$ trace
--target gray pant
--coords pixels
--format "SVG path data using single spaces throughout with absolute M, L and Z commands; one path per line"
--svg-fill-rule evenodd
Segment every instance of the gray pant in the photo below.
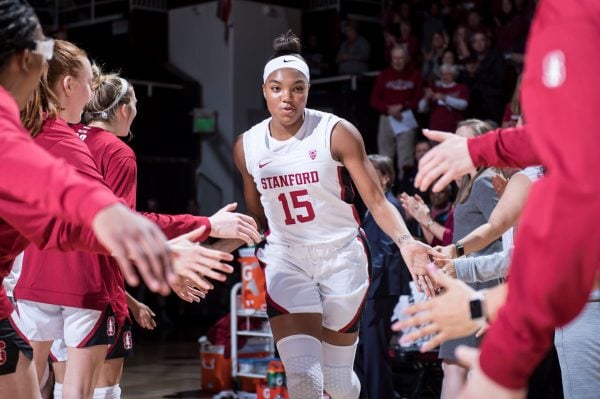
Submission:
M 565 327 L 556 330 L 555 337 L 555 343 L 561 368 L 564 395 L 564 399 L 594 399 L 600 397 L 600 297 L 594 301 L 588 302 L 579 316 Z
M 398 181 L 402 179 L 405 165 L 412 166 L 414 163 L 414 141 L 416 134 L 416 130 L 408 131 L 398 135 L 395 135 L 390 125 L 388 116 L 382 114 L 380 117 L 378 133 L 378 154 L 389 156 L 392 160 L 396 157 L 398 173 L 397 178 Z

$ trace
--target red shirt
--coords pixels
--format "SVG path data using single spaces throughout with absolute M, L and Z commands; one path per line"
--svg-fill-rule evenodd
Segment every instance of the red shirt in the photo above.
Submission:
M 440 105 L 437 101 L 434 100 L 430 101 L 431 112 L 429 129 L 436 130 L 447 131 L 452 132 L 456 130 L 458 122 L 464 119 L 465 110 L 459 110 L 446 105 Z M 450 87 L 446 87 L 436 83 L 432 88 L 433 92 L 439 93 L 459 99 L 468 101 L 469 97 L 469 90 L 467 86 L 457 83 Z
M 95 239 L 91 230 L 77 225 L 67 224 L 47 215 L 54 214 L 76 222 L 90 224 L 98 211 L 118 201 L 110 191 L 98 184 L 81 177 L 70 167 L 63 162 L 54 158 L 35 144 L 21 124 L 18 107 L 14 99 L 4 88 L 0 86 L 0 176 L 0 282 L 9 272 L 14 259 L 31 241 L 42 247 L 83 248 L 100 251 L 105 250 Z M 14 310 L 0 283 L 0 319 L 6 318 Z
M 547 168 L 547 175 L 533 186 L 521 218 L 511 267 L 507 300 L 484 339 L 480 360 L 483 371 L 495 381 L 509 388 L 526 387 L 527 378 L 550 346 L 554 329 L 567 323 L 579 313 L 585 304 L 600 269 L 600 228 L 595 217 L 600 213 L 600 186 L 597 175 L 600 168 L 597 105 L 600 101 L 598 85 L 590 84 L 589 77 L 596 75 L 600 64 L 600 1 L 584 0 L 569 3 L 569 8 L 561 0 L 541 0 L 529 39 L 522 88 L 522 102 L 529 135 L 522 129 L 508 129 L 506 133 L 493 132 L 469 141 L 469 151 L 476 164 L 519 166 L 541 164 Z M 505 149 L 509 154 L 498 155 Z
M 15 298 L 73 307 L 104 310 L 110 299 L 110 287 L 104 283 L 112 280 L 111 275 L 119 272 L 118 267 L 109 261 L 109 257 L 75 251 L 64 253 L 57 250 L 42 250 L 30 245 L 25 251 L 21 276 L 15 288 Z M 65 121 L 59 118 L 45 121 L 41 131 L 35 138 L 36 143 L 56 157 L 65 159 L 82 174 L 99 182 L 103 182 L 102 177 L 97 171 L 95 162 L 87 147 Z
M 387 107 L 391 105 L 402 104 L 405 109 L 416 109 L 418 102 L 423 97 L 422 80 L 420 72 L 407 66 L 403 71 L 399 72 L 390 67 L 382 71 L 377 78 L 371 94 L 370 100 L 371 106 L 382 114 L 387 115 Z
M 82 125 L 71 126 L 88 147 L 96 165 L 106 183 L 117 196 L 123 199 L 130 208 L 135 209 L 136 202 L 137 172 L 136 156 L 132 149 L 120 139 L 111 133 L 99 128 Z M 190 215 L 167 215 L 152 213 L 141 213 L 146 217 L 156 223 L 163 231 L 167 237 L 172 238 L 205 225 L 207 229 L 199 241 L 206 240 L 210 232 L 209 218 Z M 112 300 L 111 304 L 116 315 L 120 317 L 125 317 L 129 314 L 126 300 L 124 282 L 122 275 L 115 260 L 109 257 L 108 261 L 115 272 L 110 275 L 108 284 Z

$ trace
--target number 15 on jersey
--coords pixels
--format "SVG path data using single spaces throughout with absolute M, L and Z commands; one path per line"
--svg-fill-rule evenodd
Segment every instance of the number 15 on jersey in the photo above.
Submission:
M 290 193 L 282 193 L 276 198 L 281 202 L 285 216 L 285 224 L 290 225 L 298 223 L 305 223 L 311 221 L 315 218 L 314 208 L 308 198 L 308 190 L 303 189 L 289 192 Z

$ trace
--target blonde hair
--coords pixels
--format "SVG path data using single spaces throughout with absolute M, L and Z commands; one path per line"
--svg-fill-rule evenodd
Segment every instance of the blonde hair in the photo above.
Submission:
M 70 42 L 62 40 L 55 40 L 54 51 L 53 57 L 48 63 L 48 68 L 42 76 L 39 84 L 30 100 L 21 114 L 21 118 L 24 126 L 30 131 L 31 135 L 35 137 L 39 133 L 46 118 L 57 118 L 60 111 L 63 110 L 53 89 L 60 80 L 65 76 L 78 76 L 84 67 L 82 58 L 87 58 L 87 53 L 76 45 Z
M 481 167 L 477 169 L 476 173 L 472 178 L 470 174 L 465 175 L 461 178 L 459 190 L 457 194 L 456 203 L 462 203 L 466 202 L 470 195 L 474 181 L 489 168 Z M 456 128 L 466 127 L 472 130 L 474 138 L 492 130 L 492 126 L 487 122 L 477 119 L 468 119 L 458 123 L 458 127 Z
M 123 79 L 116 73 L 110 73 L 104 74 L 99 66 L 94 64 L 92 67 L 93 74 L 92 89 L 92 99 L 85 105 L 82 121 L 86 124 L 96 121 L 111 121 L 116 114 L 119 105 L 131 103 L 133 96 L 133 88 L 130 82 Z M 121 95 L 125 85 L 126 91 Z

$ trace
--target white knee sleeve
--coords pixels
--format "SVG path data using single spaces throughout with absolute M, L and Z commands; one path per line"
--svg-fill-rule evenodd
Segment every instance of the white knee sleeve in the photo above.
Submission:
M 285 368 L 287 387 L 290 399 L 310 399 L 321 398 L 323 391 L 322 352 L 321 341 L 314 337 L 307 335 L 293 335 L 283 338 L 277 342 L 277 348 Z
M 121 395 L 121 390 L 118 384 L 117 385 L 105 387 L 95 388 L 93 395 L 93 399 L 120 399 Z
M 332 399 L 356 399 L 359 397 L 361 385 L 359 380 L 353 369 L 354 359 L 358 341 L 354 344 L 349 346 L 337 346 L 329 344 L 325 342 L 322 343 L 323 351 L 323 363 L 324 385 L 325 391 L 330 395 Z
M 61 399 L 62 397 L 62 384 L 55 381 L 53 393 L 53 397 L 57 399 Z

